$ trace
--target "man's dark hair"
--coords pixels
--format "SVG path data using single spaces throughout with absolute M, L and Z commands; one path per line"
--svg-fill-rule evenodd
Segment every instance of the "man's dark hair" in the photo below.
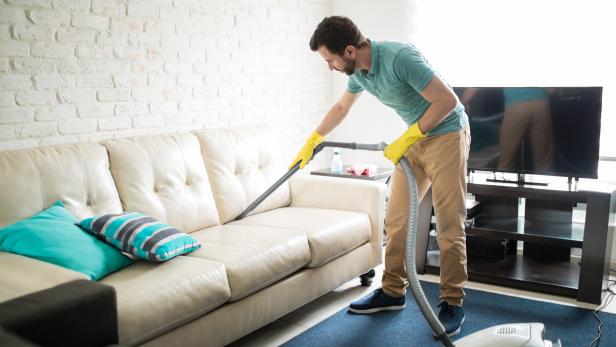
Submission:
M 366 45 L 367 41 L 353 22 L 349 18 L 341 16 L 330 16 L 323 19 L 316 28 L 310 41 L 310 47 L 312 51 L 317 51 L 321 46 L 325 46 L 332 53 L 342 56 L 346 47 L 350 45 L 360 48 Z

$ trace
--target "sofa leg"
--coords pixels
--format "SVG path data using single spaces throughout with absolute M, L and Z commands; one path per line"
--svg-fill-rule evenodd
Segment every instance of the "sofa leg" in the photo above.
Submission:
M 376 274 L 374 269 L 372 269 L 369 271 L 361 275 L 360 276 L 361 285 L 364 286 L 369 286 L 372 284 L 373 278 L 374 278 Z

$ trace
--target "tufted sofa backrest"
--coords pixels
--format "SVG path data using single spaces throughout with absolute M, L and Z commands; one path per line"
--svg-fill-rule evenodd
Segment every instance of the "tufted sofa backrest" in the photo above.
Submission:
M 286 171 L 285 163 L 281 163 L 276 138 L 267 126 L 247 127 L 203 130 L 187 133 L 142 136 L 109 140 L 99 143 L 81 143 L 20 150 L 0 151 L 0 227 L 32 215 L 50 206 L 57 200 L 62 200 L 67 208 L 80 220 L 94 215 L 127 211 L 138 211 L 165 222 L 185 232 L 190 232 L 231 221 Z M 290 187 L 285 182 L 252 213 L 269 210 L 290 205 Z
M 116 139 L 103 142 L 109 153 L 110 166 L 124 210 L 140 212 L 165 222 L 187 233 L 220 224 L 218 213 L 197 139 L 194 135 L 187 133 L 153 135 Z
M 251 126 L 245 127 L 200 130 L 193 132 L 199 140 L 203 157 L 209 176 L 221 222 L 225 223 L 232 220 L 286 172 L 286 168 L 279 155 L 280 149 L 272 131 L 267 126 Z M 290 191 L 286 182 L 258 207 L 252 213 L 265 211 L 290 205 Z
M 33 215 L 49 207 L 57 200 L 61 200 L 69 211 L 79 219 L 102 213 L 118 213 L 122 211 L 120 200 L 110 171 L 107 153 L 104 147 L 95 143 L 78 143 L 20 150 L 0 151 L 0 226 L 4 226 Z

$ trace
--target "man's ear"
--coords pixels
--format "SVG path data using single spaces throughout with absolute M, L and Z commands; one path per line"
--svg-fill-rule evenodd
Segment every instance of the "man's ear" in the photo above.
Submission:
M 354 46 L 350 45 L 345 48 L 344 55 L 348 58 L 355 58 L 356 53 L 356 49 Z

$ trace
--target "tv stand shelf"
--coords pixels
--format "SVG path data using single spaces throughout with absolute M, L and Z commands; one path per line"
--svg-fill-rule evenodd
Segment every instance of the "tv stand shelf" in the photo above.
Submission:
M 580 269 L 580 265 L 569 262 L 548 262 L 535 260 L 531 258 L 513 254 L 500 261 L 496 262 L 485 259 L 469 258 L 467 269 L 469 276 L 472 280 L 510 287 L 516 287 L 534 291 L 544 292 L 573 297 L 578 297 L 578 285 Z M 438 274 L 439 262 L 439 251 L 429 251 L 426 258 L 427 272 Z
M 489 240 L 513 240 L 508 242 L 514 246 L 519 242 L 523 242 L 523 254 L 518 254 L 517 247 L 512 247 L 499 259 L 468 256 L 468 279 L 573 297 L 579 301 L 600 304 L 608 283 L 612 240 L 612 231 L 609 226 L 613 220 L 616 206 L 616 191 L 614 186 L 599 183 L 595 180 L 582 179 L 574 184 L 567 182 L 566 178 L 559 178 L 545 186 L 488 181 L 489 175 L 474 174 L 468 179 L 467 189 L 480 205 L 472 217 L 474 222 L 467 224 L 466 235 Z M 418 259 L 418 272 L 439 273 L 439 251 L 426 248 L 425 259 Z M 428 242 L 429 224 L 424 221 L 431 216 L 430 209 L 421 208 L 417 242 Z M 586 204 L 585 224 L 574 223 L 572 216 L 573 208 L 579 203 Z M 582 252 L 580 264 L 571 261 L 571 248 L 580 248 Z M 525 198 L 524 214 L 519 213 L 519 198 Z
M 466 234 L 491 238 L 525 241 L 550 245 L 558 245 L 578 248 L 582 248 L 583 244 L 583 227 L 571 222 L 553 221 L 550 223 L 542 223 L 535 220 L 523 218 L 502 218 L 480 214 L 475 219 L 474 225 L 466 229 Z

